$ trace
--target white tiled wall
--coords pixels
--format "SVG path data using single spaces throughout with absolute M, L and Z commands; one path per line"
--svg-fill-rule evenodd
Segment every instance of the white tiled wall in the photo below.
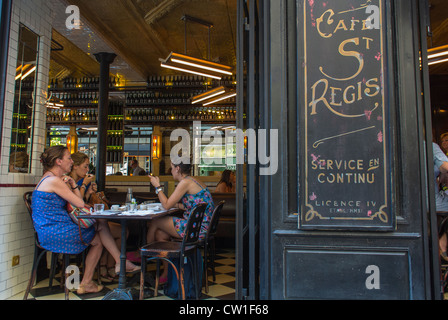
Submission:
M 52 15 L 48 0 L 13 0 L 12 17 L 10 34 L 7 88 L 4 110 L 2 145 L 0 164 L 0 185 L 15 185 L 11 187 L 0 188 L 0 300 L 7 299 L 25 290 L 30 274 L 34 250 L 34 243 L 32 225 L 22 197 L 25 192 L 34 189 L 26 185 L 36 184 L 42 173 L 42 168 L 38 159 L 44 148 L 45 142 L 45 124 L 46 112 L 44 106 L 48 83 L 49 66 L 52 28 Z M 37 103 L 35 123 L 35 136 L 33 147 L 31 174 L 8 174 L 9 151 L 14 93 L 14 82 L 17 58 L 18 33 L 20 22 L 40 36 L 40 42 L 37 89 Z M 20 264 L 12 268 L 12 257 L 20 255 Z

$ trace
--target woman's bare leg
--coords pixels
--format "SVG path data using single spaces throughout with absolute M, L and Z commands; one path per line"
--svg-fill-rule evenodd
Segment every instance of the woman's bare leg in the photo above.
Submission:
M 90 248 L 86 258 L 85 265 L 85 270 L 82 281 L 81 280 L 81 285 L 86 285 L 90 283 L 92 281 L 95 270 L 96 267 L 101 256 L 103 249 L 103 248 L 100 237 L 99 237 L 98 233 L 97 233 L 91 243 L 91 248 Z
M 149 227 L 147 237 L 147 243 L 149 244 L 155 241 L 170 241 L 172 238 L 181 239 L 174 226 L 172 217 L 165 217 L 152 220 Z M 160 278 L 166 278 L 168 274 L 168 263 L 163 260 L 163 272 Z
M 149 227 L 147 235 L 147 243 L 150 244 L 156 240 L 155 237 L 157 230 L 159 230 L 163 231 L 171 237 L 180 239 L 180 237 L 175 228 L 173 222 L 173 218 L 168 216 L 166 217 L 158 218 L 151 221 Z
M 98 225 L 97 229 L 103 245 L 113 258 L 117 266 L 118 264 L 119 267 L 120 259 L 120 251 L 110 230 L 108 223 L 104 220 L 98 220 Z M 126 261 L 126 269 L 132 269 L 136 267 L 136 266 L 129 261 Z

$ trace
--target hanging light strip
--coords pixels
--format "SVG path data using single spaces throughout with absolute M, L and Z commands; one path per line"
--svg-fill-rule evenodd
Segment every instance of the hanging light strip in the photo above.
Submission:
M 432 65 L 440 63 L 447 62 L 448 60 L 447 58 L 439 59 L 438 58 L 448 55 L 448 45 L 443 45 L 445 46 L 441 46 L 434 48 L 428 49 L 428 65 Z
M 190 73 L 197 74 L 216 79 L 220 80 L 222 77 L 222 75 L 233 75 L 233 68 L 225 65 L 220 64 L 206 60 L 196 58 L 172 52 L 171 52 L 167 59 L 161 59 L 162 64 L 161 66 Z
M 221 97 L 219 97 L 216 99 L 208 102 L 202 105 L 205 106 L 210 105 L 217 102 L 231 98 L 236 96 L 238 94 L 235 92 L 231 93 L 230 93 Z
M 223 94 L 227 92 L 226 91 L 225 87 L 222 86 L 211 90 L 197 96 L 193 97 L 191 102 L 192 104 L 196 104 L 203 101 L 210 99 Z
M 223 86 L 216 88 L 196 96 L 191 99 L 191 104 L 196 104 L 202 102 L 207 102 L 202 104 L 205 106 L 224 100 L 231 98 L 237 95 L 237 93 L 233 90 L 231 90 Z
M 218 76 L 210 74 L 194 71 L 187 69 L 173 66 L 162 62 L 161 65 L 161 67 L 167 68 L 178 71 L 190 73 L 206 77 L 212 78 L 217 80 L 221 80 L 223 78 L 220 76 Z

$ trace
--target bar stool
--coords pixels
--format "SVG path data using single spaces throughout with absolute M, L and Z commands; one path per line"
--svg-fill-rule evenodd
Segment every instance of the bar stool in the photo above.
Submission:
M 154 296 L 158 296 L 159 272 L 160 260 L 165 260 L 173 267 L 178 283 L 178 295 L 185 301 L 184 274 L 184 260 L 189 257 L 192 262 L 196 297 L 198 300 L 199 294 L 198 290 L 199 286 L 197 279 L 197 264 L 196 257 L 198 240 L 207 204 L 203 203 L 196 206 L 192 211 L 189 217 L 182 242 L 177 241 L 161 242 L 154 242 L 145 246 L 140 249 L 142 259 L 140 283 L 140 300 L 143 300 L 144 276 L 146 272 L 146 262 L 153 260 L 157 260 L 156 282 L 155 283 Z M 179 258 L 179 270 L 170 259 Z

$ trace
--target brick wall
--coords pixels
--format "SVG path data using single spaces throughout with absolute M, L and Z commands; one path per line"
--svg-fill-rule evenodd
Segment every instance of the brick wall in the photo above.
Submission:
M 45 138 L 46 111 L 44 105 L 47 97 L 48 77 L 49 72 L 52 25 L 52 14 L 48 0 L 13 0 L 9 53 L 7 87 L 4 109 L 2 144 L 0 163 L 0 300 L 11 298 L 25 290 L 32 265 L 34 246 L 32 226 L 27 210 L 22 199 L 23 193 L 33 189 L 32 186 L 38 182 L 42 173 L 42 168 L 38 160 L 44 148 Z M 34 138 L 32 158 L 32 174 L 9 173 L 9 161 L 14 91 L 15 76 L 17 59 L 17 51 L 20 22 L 40 36 L 37 91 Z M 20 264 L 12 268 L 12 257 L 20 255 Z

